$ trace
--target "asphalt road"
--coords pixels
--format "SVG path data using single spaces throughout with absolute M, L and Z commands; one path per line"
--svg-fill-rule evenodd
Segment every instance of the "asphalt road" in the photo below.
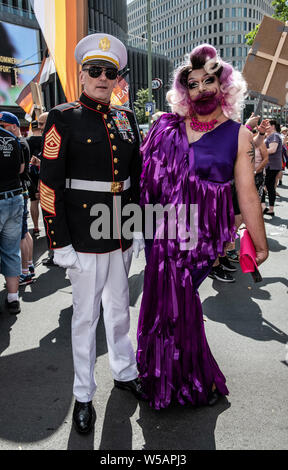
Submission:
M 98 388 L 93 401 L 97 415 L 95 431 L 88 436 L 79 436 L 72 427 L 71 419 L 74 402 L 72 394 L 73 372 L 70 332 L 72 305 L 71 286 L 63 268 L 45 268 L 40 262 L 48 253 L 43 229 L 35 244 L 37 280 L 34 284 L 21 288 L 22 313 L 14 317 L 2 311 L 0 318 L 0 450 L 176 450 L 288 450 L 288 415 L 287 411 L 288 383 L 288 290 L 287 227 L 282 232 L 280 225 L 288 225 L 288 175 L 284 175 L 283 186 L 277 189 L 281 196 L 277 200 L 276 215 L 272 220 L 265 216 L 270 252 L 269 258 L 261 267 L 263 281 L 255 286 L 248 274 L 241 273 L 238 265 L 235 284 L 226 284 L 207 278 L 199 289 L 206 318 L 205 326 L 210 348 L 226 378 L 230 394 L 213 407 L 199 407 L 173 405 L 165 410 L 157 411 L 150 409 L 147 403 L 138 403 L 131 394 L 114 388 L 109 368 L 103 321 L 100 320 L 97 331 L 97 355 L 96 376 Z M 130 274 L 131 336 L 136 350 L 136 331 L 143 284 L 145 261 L 143 251 L 139 258 L 133 260 Z M 0 305 L 4 303 L 5 295 L 3 277 L 0 286 Z

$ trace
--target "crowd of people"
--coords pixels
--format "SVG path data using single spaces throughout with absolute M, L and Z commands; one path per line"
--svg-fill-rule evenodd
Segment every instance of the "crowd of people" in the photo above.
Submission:
M 233 274 L 239 261 L 235 243 L 238 228 L 244 223 L 254 243 L 258 266 L 266 260 L 268 252 L 263 215 L 274 218 L 277 187 L 281 182 L 287 156 L 287 128 L 279 129 L 277 122 L 252 115 L 244 125 L 239 121 L 247 87 L 242 75 L 220 57 L 214 47 L 207 44 L 195 47 L 184 64 L 175 70 L 173 84 L 167 96 L 172 112 L 160 114 L 145 139 L 141 143 L 134 114 L 129 109 L 110 105 L 110 98 L 119 73 L 127 65 L 127 51 L 123 43 L 113 36 L 99 33 L 84 37 L 76 47 L 75 58 L 82 67 L 80 74 L 83 91 L 78 102 L 63 104 L 40 116 L 31 126 L 32 135 L 25 139 L 21 136 L 19 119 L 6 111 L 0 112 L 0 243 L 1 273 L 5 276 L 7 289 L 6 307 L 12 315 L 21 312 L 17 287 L 34 282 L 33 246 L 39 234 L 39 205 L 40 201 L 50 254 L 44 262 L 65 268 L 71 283 L 73 296 L 72 345 L 75 376 L 73 390 L 75 398 L 73 421 L 78 433 L 89 433 L 93 428 L 96 416 L 92 401 L 97 387 L 94 375 L 96 356 L 96 330 L 102 302 L 110 365 L 115 387 L 130 391 L 139 399 L 145 399 L 155 409 L 165 408 L 173 401 L 198 405 L 214 405 L 220 397 L 229 393 L 224 376 L 210 351 L 204 330 L 202 307 L 197 289 L 208 276 L 221 282 L 234 282 Z M 183 221 L 177 208 L 175 222 L 177 229 L 175 237 L 169 239 L 169 218 L 164 217 L 159 226 L 153 227 L 151 240 L 134 225 L 130 238 L 125 236 L 123 230 L 126 219 L 118 216 L 133 203 L 145 210 L 148 204 L 172 205 L 189 211 L 191 205 L 198 205 L 198 230 L 196 246 L 188 247 L 183 231 Z M 145 246 L 146 260 L 145 274 L 137 337 L 138 347 L 135 355 L 129 335 L 130 324 L 128 275 L 133 253 L 136 257 Z M 95 237 L 95 204 L 105 204 L 113 221 L 110 236 Z M 32 237 L 27 226 L 28 209 L 33 223 Z M 190 216 L 186 213 L 185 230 Z
M 6 111 L 0 111 L 1 149 L 0 167 L 1 171 L 0 184 L 0 199 L 1 203 L 0 214 L 1 219 L 0 228 L 0 245 L 1 273 L 5 276 L 8 293 L 6 301 L 6 307 L 11 314 L 17 314 L 21 311 L 18 288 L 24 285 L 31 284 L 35 278 L 35 269 L 33 259 L 33 248 L 34 242 L 33 238 L 41 232 L 38 227 L 39 215 L 39 176 L 42 136 L 48 113 L 41 114 L 38 120 L 31 123 L 31 135 L 26 138 L 22 136 L 18 117 L 14 114 Z M 28 221 L 29 211 L 34 225 L 31 234 L 28 228 Z
M 255 142 L 254 176 L 255 180 L 255 184 L 262 204 L 263 214 L 271 218 L 275 215 L 274 210 L 275 199 L 281 197 L 277 191 L 277 186 L 281 186 L 283 174 L 288 166 L 288 147 L 287 126 L 282 126 L 274 119 L 264 119 L 258 127 L 260 116 L 255 116 L 253 112 L 251 116 L 245 123 L 246 127 L 253 133 Z M 221 282 L 234 283 L 235 279 L 232 273 L 236 272 L 239 261 L 239 250 L 236 250 L 234 240 L 227 248 L 225 256 L 219 256 L 209 275 L 210 278 L 215 279 Z M 239 207 L 237 195 L 235 188 L 232 182 L 233 192 L 233 204 L 236 226 L 239 230 L 243 221 Z M 268 201 L 269 207 L 267 205 Z

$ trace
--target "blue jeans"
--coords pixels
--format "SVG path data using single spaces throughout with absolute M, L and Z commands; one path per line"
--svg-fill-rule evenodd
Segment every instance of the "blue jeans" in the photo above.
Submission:
M 0 272 L 6 277 L 15 277 L 21 275 L 21 261 L 20 242 L 21 238 L 24 201 L 22 194 L 6 199 L 0 200 Z
M 26 194 L 27 193 L 23 194 L 24 202 L 24 209 L 23 214 L 22 225 L 21 240 L 25 239 L 26 234 L 28 231 L 28 224 L 27 220 L 29 212 L 27 206 L 28 208 L 28 200 L 29 198 L 28 193 Z

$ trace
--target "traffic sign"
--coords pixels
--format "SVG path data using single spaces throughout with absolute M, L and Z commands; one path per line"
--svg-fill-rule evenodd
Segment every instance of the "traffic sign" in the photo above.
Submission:
M 156 78 L 152 80 L 152 90 L 156 90 L 161 88 L 163 86 L 163 82 L 160 78 Z
M 148 115 L 152 115 L 154 111 L 154 103 L 152 102 L 146 102 L 145 105 L 145 114 Z

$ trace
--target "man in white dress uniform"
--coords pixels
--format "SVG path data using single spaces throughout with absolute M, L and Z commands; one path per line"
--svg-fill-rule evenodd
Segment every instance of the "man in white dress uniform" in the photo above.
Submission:
M 79 42 L 75 50 L 75 56 L 78 63 L 82 65 L 80 76 L 84 89 L 78 102 L 61 104 L 50 111 L 43 136 L 43 154 L 40 177 L 40 199 L 49 247 L 54 250 L 54 262 L 67 269 L 73 292 L 72 343 L 75 375 L 73 391 L 76 399 L 73 415 L 74 425 L 79 433 L 88 433 L 94 428 L 95 412 L 92 402 L 96 389 L 94 374 L 96 358 L 96 329 L 102 301 L 110 366 L 115 386 L 132 392 L 141 399 L 141 385 L 138 379 L 135 355 L 129 335 L 130 326 L 128 276 L 133 250 L 136 256 L 143 245 L 141 239 L 123 237 L 122 229 L 125 218 L 119 217 L 124 205 L 139 202 L 139 183 L 142 165 L 139 150 L 139 141 L 135 117 L 129 109 L 110 105 L 110 98 L 119 73 L 127 64 L 127 51 L 122 42 L 108 34 L 97 33 L 86 37 Z M 110 221 L 109 234 L 99 237 L 100 224 L 95 220 L 100 203 L 110 210 L 103 224 Z

